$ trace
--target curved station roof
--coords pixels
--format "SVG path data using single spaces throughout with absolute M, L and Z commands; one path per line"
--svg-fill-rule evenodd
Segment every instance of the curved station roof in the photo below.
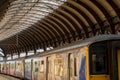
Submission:
M 120 34 L 120 0 L 1 0 L 0 3 L 0 46 L 6 54 L 15 53 L 17 53 L 34 49 L 50 47 L 51 46 L 55 47 L 63 45 L 78 40 L 82 40 L 96 35 L 105 34 Z

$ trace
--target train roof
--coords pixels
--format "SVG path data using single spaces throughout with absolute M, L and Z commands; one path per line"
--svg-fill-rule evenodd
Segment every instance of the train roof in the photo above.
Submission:
M 38 56 L 36 57 L 47 55 L 56 53 L 61 52 L 68 50 L 70 50 L 82 47 L 91 45 L 92 44 L 96 42 L 108 40 L 120 40 L 120 35 L 98 35 L 96 36 L 95 36 L 91 38 L 85 39 L 87 40 L 73 42 L 73 43 L 65 45 L 66 46 L 61 46 L 57 48 L 51 49 L 53 50 L 43 52 L 36 55 L 32 55 L 24 58 L 32 58 Z
M 74 42 L 74 43 L 66 45 L 66 46 L 55 48 L 57 49 L 54 49 L 48 53 L 53 53 L 67 50 L 78 48 L 85 46 L 87 46 L 93 43 L 101 41 L 110 40 L 120 40 L 120 35 L 108 34 L 110 35 L 98 35 L 91 38 L 86 39 L 86 40 Z
M 95 36 L 82 41 L 78 41 L 71 43 L 73 44 L 68 44 L 68 46 L 69 46 L 78 45 L 76 44 L 83 46 L 89 45 L 96 42 L 108 40 L 118 40 L 119 39 L 120 41 L 120 35 L 108 34 L 110 35 L 97 35 Z M 67 47 L 66 45 L 65 47 Z
M 100 41 L 109 40 L 113 40 L 120 39 L 120 35 L 108 34 L 110 35 L 98 35 L 91 38 L 89 38 L 83 41 L 82 43 L 86 43 L 87 42 L 89 44 Z

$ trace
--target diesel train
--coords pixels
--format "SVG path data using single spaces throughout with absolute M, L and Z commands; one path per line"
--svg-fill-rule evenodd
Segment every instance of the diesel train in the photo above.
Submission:
M 74 43 L 61 47 L 56 48 L 52 50 L 37 54 L 32 56 L 20 58 L 19 59 L 11 60 L 3 62 L 0 62 L 0 73 L 8 74 L 11 75 L 23 78 L 26 80 L 120 80 L 120 35 L 99 35 L 92 38 L 90 38 L 81 42 L 78 41 Z

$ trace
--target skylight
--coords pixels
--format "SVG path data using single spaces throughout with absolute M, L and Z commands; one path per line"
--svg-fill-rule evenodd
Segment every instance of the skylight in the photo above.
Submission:
M 36 23 L 40 20 L 44 18 L 46 16 L 47 16 L 60 6 L 66 2 L 66 0 L 16 0 L 12 2 L 11 2 L 9 7 L 3 19 L 1 20 L 0 25 L 0 40 L 2 40 L 16 34 L 21 31 L 27 28 Z M 20 24 L 24 24 L 25 26 L 24 28 L 23 25 Z

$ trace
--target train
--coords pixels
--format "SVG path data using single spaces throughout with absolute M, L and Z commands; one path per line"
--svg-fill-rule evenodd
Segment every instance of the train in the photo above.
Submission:
M 47 51 L 34 55 L 13 60 L 9 60 L 4 62 L 0 62 L 0 73 L 2 73 L 7 74 L 15 76 L 20 77 L 26 80 L 120 80 L 120 35 L 100 35 L 89 38 L 83 41 L 77 41 L 67 45 L 60 47 L 52 49 L 54 50 Z

